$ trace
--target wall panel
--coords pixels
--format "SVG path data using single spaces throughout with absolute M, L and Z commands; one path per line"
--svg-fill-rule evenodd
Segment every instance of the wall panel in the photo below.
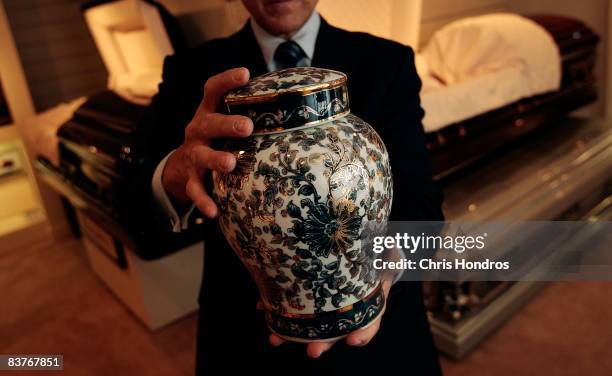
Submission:
M 3 0 L 4 4 L 36 110 L 41 111 L 59 103 L 84 95 L 88 95 L 105 88 L 107 73 L 79 9 L 82 1 L 78 0 Z

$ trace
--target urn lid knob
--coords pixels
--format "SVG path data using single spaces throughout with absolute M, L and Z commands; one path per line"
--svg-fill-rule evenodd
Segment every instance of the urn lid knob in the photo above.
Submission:
M 347 84 L 347 77 L 344 73 L 332 70 L 310 67 L 297 67 L 271 72 L 251 79 L 245 86 L 228 92 L 224 99 L 226 113 L 247 116 L 253 120 L 256 133 L 265 133 L 283 131 L 317 124 L 344 116 L 349 113 L 349 106 Z

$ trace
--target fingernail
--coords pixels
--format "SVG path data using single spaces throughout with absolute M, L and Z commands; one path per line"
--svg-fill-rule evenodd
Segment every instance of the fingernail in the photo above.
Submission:
M 354 346 L 358 346 L 363 345 L 365 341 L 362 339 L 356 338 L 352 338 L 347 341 L 349 345 Z
M 244 69 L 239 69 L 233 76 L 233 78 L 236 82 L 240 82 L 243 81 L 244 77 Z
M 231 158 L 222 158 L 218 163 L 219 169 L 224 170 L 229 170 L 231 167 L 232 161 L 229 159 Z
M 239 132 L 246 132 L 248 131 L 250 127 L 250 123 L 246 121 L 237 121 L 235 124 L 235 129 Z

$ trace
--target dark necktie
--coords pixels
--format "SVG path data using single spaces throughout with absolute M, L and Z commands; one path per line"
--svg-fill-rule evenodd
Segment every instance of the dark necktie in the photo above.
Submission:
M 297 67 L 300 60 L 306 57 L 305 53 L 302 49 L 296 42 L 290 40 L 282 43 L 278 46 L 274 54 L 274 59 L 279 69 L 283 69 L 288 68 Z

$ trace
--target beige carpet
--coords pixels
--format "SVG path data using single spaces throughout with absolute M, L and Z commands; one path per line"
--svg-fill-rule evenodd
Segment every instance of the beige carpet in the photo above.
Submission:
M 476 375 L 516 376 L 525 375 L 578 375 L 582 376 L 612 375 L 612 282 L 557 282 L 549 284 L 509 321 L 463 360 L 458 362 L 442 358 L 442 364 L 446 375 L 453 376 Z
M 44 243 L 34 244 L 26 249 L 9 252 L 0 252 L 0 290 L 2 294 L 2 306 L 0 310 L 0 354 L 64 354 L 65 375 L 192 375 L 195 363 L 194 357 L 197 317 L 193 315 L 154 333 L 146 329 L 112 294 L 89 270 L 80 241 L 73 239 L 54 244 Z M 39 374 L 50 375 L 49 371 Z
M 2 296 L 0 311 L 0 354 L 64 354 L 66 375 L 192 375 L 194 367 L 195 334 L 197 318 L 193 315 L 152 334 L 115 298 L 89 270 L 79 240 L 71 239 L 59 243 L 39 242 L 25 249 L 0 253 L 0 289 Z M 531 303 L 464 360 L 459 363 L 442 358 L 445 375 L 612 375 L 612 283 L 552 283 L 533 299 Z

